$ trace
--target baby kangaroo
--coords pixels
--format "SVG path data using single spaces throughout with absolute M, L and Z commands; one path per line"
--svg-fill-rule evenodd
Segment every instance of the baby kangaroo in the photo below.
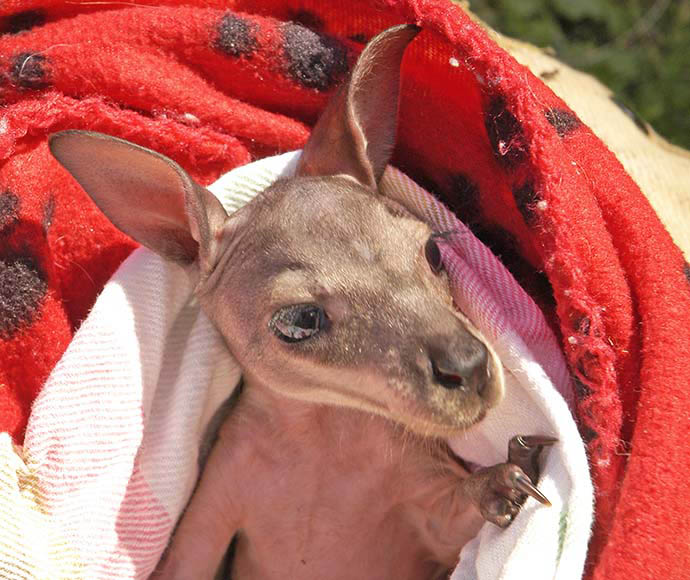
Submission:
M 50 149 L 118 228 L 163 257 L 185 267 L 196 282 L 196 297 L 243 369 L 244 389 L 223 425 L 166 555 L 154 577 L 188 579 L 213 578 L 232 538 L 237 538 L 231 574 L 238 579 L 430 579 L 446 577 L 457 561 L 462 546 L 476 534 L 485 520 L 507 527 L 528 495 L 548 504 L 529 479 L 536 479 L 535 457 L 553 439 L 517 436 L 511 443 L 509 462 L 469 473 L 443 442 L 478 422 L 503 396 L 502 365 L 476 328 L 454 309 L 436 237 L 429 227 L 377 193 L 377 184 L 390 158 L 396 134 L 401 62 L 405 48 L 419 29 L 400 25 L 382 32 L 366 46 L 349 79 L 327 107 L 304 150 L 295 177 L 277 182 L 230 217 L 212 194 L 192 180 L 174 161 L 122 140 L 91 132 L 69 131 L 52 136 Z

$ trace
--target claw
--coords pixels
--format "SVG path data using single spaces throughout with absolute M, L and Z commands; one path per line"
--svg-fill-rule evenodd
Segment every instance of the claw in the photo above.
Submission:
M 549 446 L 555 444 L 559 440 L 557 438 L 546 436 L 517 436 L 516 439 L 519 444 L 524 447 Z
M 541 454 L 545 447 L 550 446 L 559 441 L 555 438 L 550 436 L 534 435 L 518 435 L 511 439 L 508 446 L 508 454 L 509 462 L 519 466 L 535 484 L 539 478 L 539 459 Z
M 514 485 L 517 490 L 532 497 L 544 505 L 551 506 L 551 502 L 533 485 L 527 476 L 519 474 L 514 477 Z

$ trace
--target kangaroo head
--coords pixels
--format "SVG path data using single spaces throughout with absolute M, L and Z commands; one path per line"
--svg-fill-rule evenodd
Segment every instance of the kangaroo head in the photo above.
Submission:
M 174 162 L 154 152 L 116 138 L 84 131 L 67 131 L 51 136 L 50 150 L 119 229 L 167 259 L 183 265 L 198 279 L 197 294 L 202 308 L 215 323 L 252 384 L 262 385 L 285 395 L 311 401 L 359 408 L 388 417 L 425 435 L 449 435 L 477 422 L 503 395 L 502 368 L 494 352 L 470 322 L 454 309 L 436 238 L 428 226 L 378 194 L 377 185 L 390 158 L 396 133 L 401 61 L 405 48 L 418 32 L 415 26 L 396 26 L 378 35 L 365 47 L 349 79 L 331 101 L 305 146 L 295 177 L 276 182 L 241 210 L 228 216 L 217 199 Z

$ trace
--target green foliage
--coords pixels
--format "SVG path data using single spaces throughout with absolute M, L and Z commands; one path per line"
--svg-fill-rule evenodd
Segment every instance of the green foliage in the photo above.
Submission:
M 679 145 L 690 148 L 690 0 L 471 0 L 471 8 L 482 19 L 500 32 L 541 46 L 555 49 L 559 58 L 574 67 L 594 75 L 615 92 L 619 99 L 635 111 L 665 137 Z

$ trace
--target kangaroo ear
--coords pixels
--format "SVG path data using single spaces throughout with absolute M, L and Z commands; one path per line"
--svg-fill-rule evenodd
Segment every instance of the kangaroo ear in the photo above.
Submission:
M 400 68 L 405 49 L 420 29 L 413 25 L 399 25 L 382 32 L 367 44 L 354 67 L 348 81 L 343 85 L 330 102 L 314 128 L 301 156 L 296 174 L 306 176 L 319 176 L 345 174 L 352 177 L 365 186 L 375 189 L 392 154 L 396 136 L 400 83 Z
M 218 200 L 207 190 L 198 184 L 178 165 L 167 157 L 124 140 L 94 132 L 69 130 L 54 134 L 49 139 L 50 152 L 67 169 L 115 226 L 138 242 L 169 260 L 187 265 L 198 259 L 203 272 L 211 268 L 214 257 L 215 233 L 225 222 L 227 214 Z

